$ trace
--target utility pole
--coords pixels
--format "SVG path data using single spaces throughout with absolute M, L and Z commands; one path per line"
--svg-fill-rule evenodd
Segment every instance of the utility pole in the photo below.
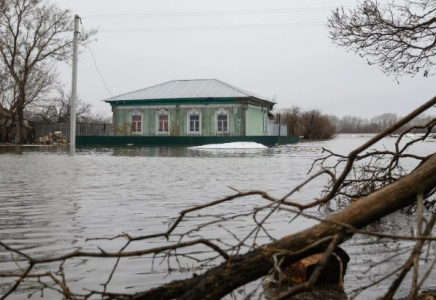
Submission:
M 76 144 L 76 113 L 77 91 L 77 74 L 78 52 L 78 45 L 79 25 L 80 17 L 77 15 L 75 15 L 74 24 L 73 52 L 72 76 L 72 90 L 70 110 L 70 150 L 74 151 Z

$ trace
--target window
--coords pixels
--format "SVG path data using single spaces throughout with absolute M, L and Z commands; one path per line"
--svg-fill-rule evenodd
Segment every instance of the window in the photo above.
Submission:
M 193 108 L 188 111 L 187 112 L 187 134 L 190 135 L 201 135 L 201 111 L 197 109 Z
M 132 122 L 131 120 L 132 133 L 135 134 L 135 133 L 138 134 L 142 132 L 142 117 L 137 115 L 132 115 L 131 118 Z
M 227 132 L 228 130 L 228 115 L 226 114 L 218 114 L 217 117 L 217 131 L 220 132 Z
M 157 135 L 162 135 L 169 134 L 170 130 L 169 130 L 171 125 L 170 122 L 170 111 L 164 109 L 160 109 L 162 110 L 156 111 L 155 127 L 155 131 Z
M 159 118 L 158 132 L 161 133 L 167 133 L 168 131 L 168 115 L 160 115 Z
M 198 115 L 190 115 L 189 118 L 189 131 L 195 133 L 201 132 L 200 131 L 200 116 Z
M 216 134 L 221 134 L 228 133 L 229 131 L 228 124 L 229 126 L 229 116 L 230 112 L 227 110 L 223 108 L 219 108 L 215 113 L 215 126 Z

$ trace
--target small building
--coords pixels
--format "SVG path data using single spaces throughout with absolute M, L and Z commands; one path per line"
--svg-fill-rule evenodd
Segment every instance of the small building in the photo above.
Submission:
M 266 136 L 268 132 L 269 114 L 275 103 L 260 96 L 215 79 L 202 79 L 198 80 L 174 80 L 110 98 L 104 101 L 112 105 L 114 132 L 115 136 L 130 136 L 134 135 L 141 136 Z

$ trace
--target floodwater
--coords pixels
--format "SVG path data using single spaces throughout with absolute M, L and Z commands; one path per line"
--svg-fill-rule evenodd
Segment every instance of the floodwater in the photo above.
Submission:
M 197 150 L 186 148 L 148 148 L 144 147 L 78 148 L 74 156 L 69 155 L 67 147 L 0 147 L 0 241 L 33 257 L 39 258 L 65 254 L 78 249 L 90 251 L 118 251 L 125 243 L 124 239 L 85 241 L 90 238 L 111 237 L 124 233 L 137 236 L 163 232 L 181 210 L 236 193 L 231 188 L 244 191 L 263 190 L 275 197 L 281 197 L 308 177 L 307 173 L 313 160 L 321 156 L 322 147 L 341 153 L 346 154 L 369 139 L 367 135 L 341 135 L 333 140 L 320 142 L 308 142 L 265 149 L 211 150 Z M 148 257 L 122 259 L 106 291 L 118 293 L 135 293 L 169 281 L 193 276 L 193 272 L 200 273 L 208 267 L 185 257 L 179 261 L 155 259 Z M 397 256 L 368 270 L 370 266 L 411 246 L 410 242 L 398 242 L 358 236 L 343 245 L 351 258 L 344 285 L 345 295 L 360 286 L 368 284 L 386 274 L 405 259 L 404 255 Z M 181 233 L 213 220 L 217 217 L 235 217 L 223 223 L 224 228 L 212 223 L 197 234 L 209 238 L 219 238 L 221 242 L 234 243 L 234 235 L 244 237 L 254 228 L 252 217 L 235 218 L 236 214 L 250 212 L 253 208 L 268 203 L 254 196 L 224 203 L 204 211 L 191 213 L 176 232 Z M 111 259 L 76 258 L 63 265 L 69 285 L 75 292 L 85 293 L 84 289 L 102 290 L 102 284 L 107 281 L 115 261 Z M 270 217 L 265 226 L 272 237 L 278 238 L 314 225 L 315 221 L 301 217 L 289 224 L 291 216 L 282 212 Z M 414 218 L 397 213 L 375 224 L 373 228 L 388 233 L 411 233 Z M 0 274 L 17 272 L 27 264 L 16 255 L 0 249 Z M 305 202 L 319 196 L 326 178 L 318 178 L 291 199 Z M 166 239 L 155 239 L 132 243 L 126 250 L 136 250 L 167 245 Z M 389 287 L 389 280 L 360 295 L 360 299 L 375 298 Z M 37 285 L 28 281 L 9 299 L 24 299 Z M 414 148 L 415 153 L 422 155 L 434 152 L 436 143 L 424 142 Z M 11 286 L 12 278 L 0 278 L 0 296 Z M 257 282 L 237 290 L 236 297 L 241 297 L 258 286 Z M 385 138 L 377 147 L 392 147 L 394 138 Z M 44 291 L 44 297 L 48 299 L 62 298 L 54 292 Z M 267 234 L 260 234 L 256 244 L 270 242 Z M 39 271 L 57 268 L 53 264 L 41 266 Z M 427 286 L 434 287 L 436 279 L 429 278 Z M 403 295 L 409 286 L 401 289 L 398 295 Z M 202 259 L 207 253 L 193 254 Z M 200 247 L 193 247 L 194 251 L 205 251 Z M 40 293 L 35 293 L 32 298 L 40 297 Z M 315 209 L 312 214 L 322 214 Z M 405 167 L 412 168 L 413 163 Z M 213 266 L 218 260 L 208 265 Z

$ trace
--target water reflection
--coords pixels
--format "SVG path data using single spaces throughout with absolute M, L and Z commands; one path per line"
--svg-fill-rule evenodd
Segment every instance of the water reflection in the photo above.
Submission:
M 36 145 L 26 145 L 22 146 L 18 145 L 0 145 L 0 154 L 13 154 L 20 155 L 32 153 L 35 154 L 66 154 L 70 151 L 69 150 L 68 146 L 64 145 L 47 146 L 41 145 L 42 146 Z
M 83 155 L 106 155 L 119 156 L 138 157 L 136 156 L 145 157 L 224 157 L 233 157 L 237 156 L 244 157 L 255 157 L 273 155 L 274 151 L 274 148 L 266 149 L 216 149 L 198 150 L 185 147 L 149 147 L 131 146 L 129 147 L 115 147 L 99 148 L 87 147 L 78 149 L 78 154 Z
M 0 147 L 0 154 L 14 154 L 21 155 L 23 151 L 23 147 L 19 146 L 4 146 Z
M 61 145 L 51 146 L 0 146 L 0 154 L 20 155 L 29 154 L 67 155 L 102 156 L 148 157 L 219 157 L 223 158 L 232 157 L 269 157 L 284 154 L 312 156 L 314 154 L 320 152 L 321 143 L 302 143 L 297 145 L 285 145 L 277 147 L 276 146 L 265 149 L 197 149 L 186 147 L 155 147 L 133 146 L 96 147 L 96 146 L 77 147 L 70 150 L 68 146 Z

